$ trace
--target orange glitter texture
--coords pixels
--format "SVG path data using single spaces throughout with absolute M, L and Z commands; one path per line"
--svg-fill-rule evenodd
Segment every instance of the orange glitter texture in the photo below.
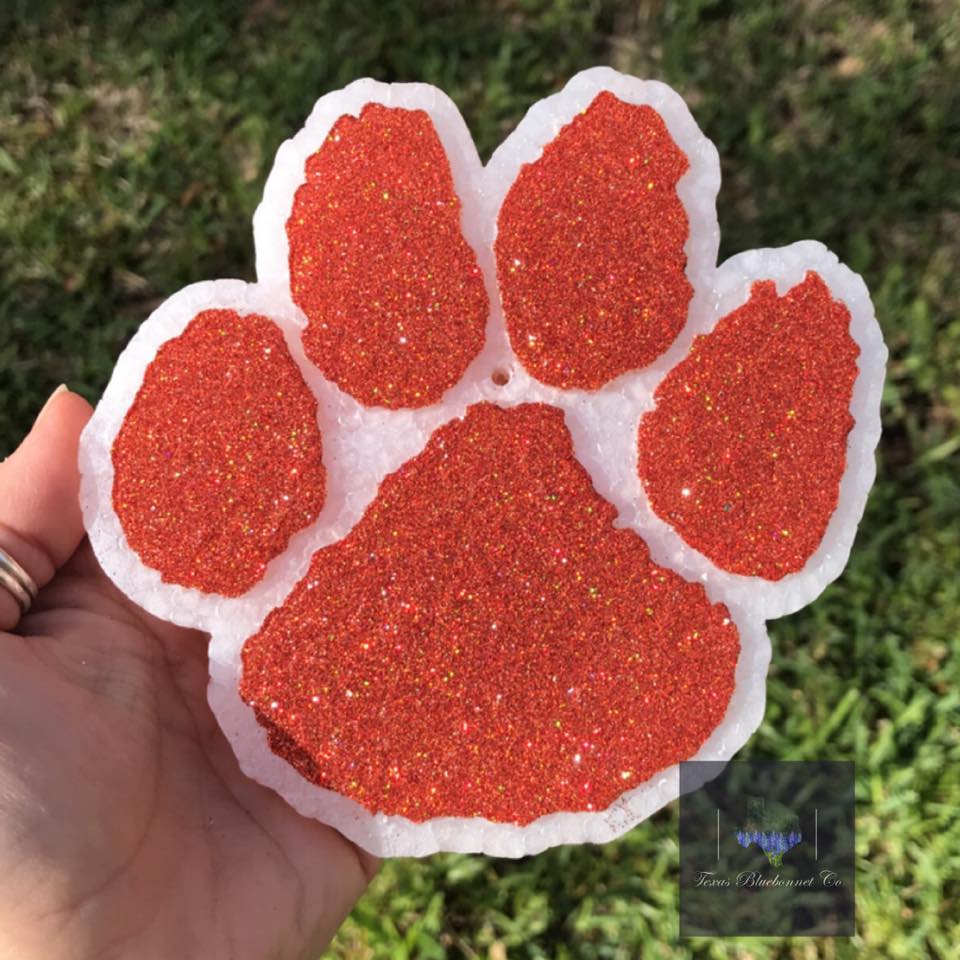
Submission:
M 241 596 L 262 577 L 267 563 L 283 550 L 292 535 L 315 519 L 325 500 L 325 475 L 315 399 L 308 390 L 277 326 L 266 317 L 219 309 L 200 312 L 180 335 L 163 344 L 146 370 L 143 383 L 111 447 L 114 469 L 113 504 L 130 546 L 147 566 L 159 570 L 164 581 L 226 596 Z
M 538 160 L 523 167 L 500 209 L 495 250 L 505 317 L 513 349 L 527 370 L 540 381 L 561 388 L 595 389 L 628 371 L 648 365 L 670 346 L 685 322 L 692 289 L 685 276 L 688 218 L 674 188 L 690 164 L 653 108 L 628 104 L 604 91 L 548 144 Z
M 840 481 L 846 464 L 846 441 L 854 422 L 849 409 L 857 368 L 858 347 L 849 333 L 850 315 L 846 307 L 832 297 L 822 278 L 813 271 L 780 298 L 772 281 L 754 282 L 748 302 L 719 321 L 712 333 L 696 338 L 688 356 L 665 378 L 655 393 L 656 408 L 642 419 L 639 431 L 639 473 L 654 511 L 690 544 L 726 571 L 776 580 L 801 569 L 819 546 L 838 501 Z
M 461 207 L 445 152 L 427 113 L 368 103 L 358 117 L 342 116 L 334 125 L 322 147 L 307 160 L 305 183 L 297 190 L 288 224 L 290 284 L 293 298 L 310 321 L 302 340 L 308 357 L 331 380 L 366 406 L 418 407 L 434 403 L 457 382 L 482 347 L 489 304 L 476 256 L 460 230 Z
M 709 602 L 702 587 L 652 563 L 645 542 L 633 532 L 614 528 L 615 510 L 597 494 L 574 455 L 561 410 L 537 403 L 506 409 L 482 403 L 435 432 L 424 451 L 384 480 L 377 498 L 346 539 L 316 552 L 307 575 L 244 646 L 241 694 L 270 733 L 271 747 L 310 780 L 376 811 L 421 821 L 438 816 L 479 817 L 522 824 L 553 812 L 601 810 L 655 773 L 693 755 L 724 716 L 733 687 L 740 640 L 726 608 Z

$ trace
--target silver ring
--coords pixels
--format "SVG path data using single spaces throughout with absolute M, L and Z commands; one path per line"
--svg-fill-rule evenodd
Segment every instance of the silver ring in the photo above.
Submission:
M 22 566 L 4 550 L 0 547 L 0 586 L 6 589 L 17 602 L 23 614 L 27 612 L 38 593 L 37 584 Z

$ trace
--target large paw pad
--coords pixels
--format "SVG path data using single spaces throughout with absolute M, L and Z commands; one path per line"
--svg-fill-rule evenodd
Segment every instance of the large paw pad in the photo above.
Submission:
M 221 281 L 188 287 L 159 307 L 126 349 L 81 444 L 82 500 L 91 540 L 106 571 L 136 601 L 160 616 L 211 632 L 211 704 L 247 773 L 377 854 L 424 854 L 441 848 L 518 855 L 558 843 L 612 839 L 677 795 L 680 760 L 730 758 L 761 720 L 769 649 L 763 621 L 807 604 L 843 568 L 871 481 L 885 352 L 863 283 L 814 242 L 743 254 L 717 268 L 717 154 L 670 89 L 597 68 L 536 106 L 483 168 L 454 105 L 432 87 L 359 82 L 320 100 L 303 130 L 280 150 L 255 219 L 258 284 Z
M 615 529 L 615 510 L 597 494 L 575 456 L 559 409 L 541 404 L 504 409 L 482 403 L 435 432 L 425 450 L 387 478 L 365 516 L 342 541 L 316 553 L 307 574 L 244 647 L 241 693 L 278 738 L 277 747 L 308 779 L 383 812 L 419 820 L 453 815 L 524 824 L 559 810 L 603 810 L 627 788 L 691 755 L 721 720 L 731 694 L 739 642 L 726 608 L 710 604 L 700 587 L 651 562 L 644 541 L 631 531 Z

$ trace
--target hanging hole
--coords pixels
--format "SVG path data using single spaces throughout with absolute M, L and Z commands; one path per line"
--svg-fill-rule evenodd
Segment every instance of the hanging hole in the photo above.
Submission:
M 504 386 L 510 381 L 510 375 L 509 371 L 503 368 L 496 368 L 491 375 L 491 381 L 497 386 Z

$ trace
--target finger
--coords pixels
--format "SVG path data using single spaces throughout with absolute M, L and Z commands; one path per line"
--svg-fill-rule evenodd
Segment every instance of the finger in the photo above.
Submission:
M 77 452 L 80 433 L 93 412 L 86 400 L 61 386 L 52 394 L 38 416 L 30 432 L 15 452 L 0 464 L 0 547 L 25 569 L 40 588 L 49 581 L 58 567 L 68 559 L 82 539 L 83 527 L 78 497 L 79 487 Z M 0 630 L 10 630 L 22 615 L 19 604 L 7 590 L 0 588 Z

